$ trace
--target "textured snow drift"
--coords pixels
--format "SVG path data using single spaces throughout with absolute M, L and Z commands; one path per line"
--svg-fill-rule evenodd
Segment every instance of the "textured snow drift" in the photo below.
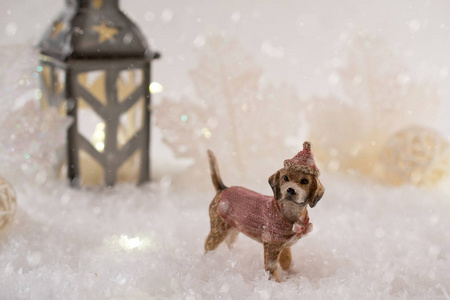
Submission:
M 52 182 L 40 187 L 31 184 L 18 188 L 18 211 L 15 223 L 1 234 L 0 257 L 0 299 L 7 299 L 226 299 L 332 299 L 450 299 L 450 201 L 447 195 L 409 187 L 396 188 L 372 185 L 368 182 L 324 174 L 321 178 L 326 190 L 325 196 L 314 209 L 310 209 L 310 217 L 315 230 L 293 247 L 293 269 L 288 272 L 280 271 L 281 284 L 268 281 L 263 269 L 262 246 L 241 234 L 232 251 L 222 244 L 215 252 L 203 255 L 203 242 L 209 230 L 208 205 L 213 196 L 213 187 L 205 194 L 193 190 L 177 191 L 165 180 L 137 188 L 131 185 L 123 185 L 102 191 L 69 189 L 64 182 Z

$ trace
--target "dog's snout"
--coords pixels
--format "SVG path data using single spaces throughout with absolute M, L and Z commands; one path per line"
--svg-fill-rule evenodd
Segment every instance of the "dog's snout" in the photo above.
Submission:
M 293 188 L 289 188 L 288 187 L 287 192 L 292 195 L 296 195 L 296 193 L 294 189 Z

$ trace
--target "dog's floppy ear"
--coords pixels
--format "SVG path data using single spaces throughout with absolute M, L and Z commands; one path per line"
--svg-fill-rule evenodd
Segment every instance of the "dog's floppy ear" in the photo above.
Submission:
M 325 189 L 318 178 L 316 176 L 314 179 L 315 186 L 315 190 L 311 196 L 308 200 L 310 207 L 313 208 L 319 201 L 322 197 L 325 191 Z
M 281 198 L 280 185 L 280 174 L 281 170 L 278 170 L 278 171 L 269 177 L 268 181 L 272 189 L 274 194 L 274 198 L 278 200 Z

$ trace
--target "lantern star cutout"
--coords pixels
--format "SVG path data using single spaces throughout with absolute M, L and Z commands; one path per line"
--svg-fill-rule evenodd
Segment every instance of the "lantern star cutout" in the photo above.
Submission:
M 56 38 L 61 32 L 64 29 L 65 25 L 63 22 L 59 21 L 53 24 L 53 26 L 51 36 L 52 39 Z
M 99 43 L 102 43 L 108 40 L 110 40 L 114 38 L 115 36 L 119 31 L 119 29 L 114 27 L 108 27 L 104 21 L 103 20 L 101 25 L 95 25 L 91 28 L 99 34 Z

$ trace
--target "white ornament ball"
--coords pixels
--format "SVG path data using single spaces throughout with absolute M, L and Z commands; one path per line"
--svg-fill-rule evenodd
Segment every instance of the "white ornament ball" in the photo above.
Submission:
M 432 129 L 416 127 L 411 127 L 398 132 L 389 139 L 383 150 L 380 158 L 385 170 L 384 178 L 395 184 L 402 184 L 409 183 L 421 186 L 433 186 L 449 175 L 450 167 L 450 150 L 448 142 L 440 135 Z
M 5 178 L 0 177 L 0 230 L 4 228 L 13 221 L 16 210 L 16 195 L 15 191 L 10 183 L 4 179 Z

